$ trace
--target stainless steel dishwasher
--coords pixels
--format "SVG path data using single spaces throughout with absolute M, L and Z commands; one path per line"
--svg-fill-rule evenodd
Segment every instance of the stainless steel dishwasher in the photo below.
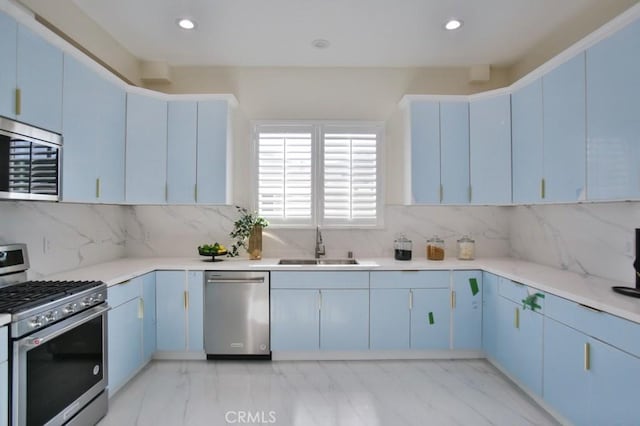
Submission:
M 204 342 L 205 350 L 208 359 L 271 359 L 270 340 L 269 272 L 237 271 L 208 271 L 204 273 L 205 287 L 204 328 Z

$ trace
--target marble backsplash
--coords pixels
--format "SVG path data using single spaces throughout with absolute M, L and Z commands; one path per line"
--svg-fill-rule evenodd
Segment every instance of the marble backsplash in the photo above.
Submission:
M 456 256 L 456 240 L 466 233 L 476 240 L 477 256 L 494 257 L 508 255 L 508 207 L 387 206 L 385 210 L 385 229 L 326 229 L 322 231 L 328 257 L 346 257 L 348 251 L 352 251 L 355 257 L 393 257 L 393 240 L 402 232 L 413 241 L 413 256 L 424 258 L 426 239 L 436 234 L 445 240 L 447 256 Z M 196 246 L 217 241 L 224 244 L 231 244 L 229 233 L 238 215 L 234 207 L 166 206 L 135 206 L 126 211 L 127 242 L 126 251 L 127 256 L 191 256 L 196 254 Z M 298 230 L 279 228 L 266 228 L 263 237 L 263 257 L 312 257 L 315 243 L 315 229 Z
M 634 271 L 632 265 L 635 254 L 634 228 L 640 227 L 640 202 L 617 202 L 613 203 L 593 203 L 562 205 L 518 206 L 509 208 L 509 252 L 512 257 L 571 271 L 629 283 L 634 282 Z
M 125 211 L 129 207 L 117 206 L 71 204 L 44 202 L 29 202 L 1 201 L 0 206 L 0 243 L 27 243 L 30 261 L 29 279 L 36 279 L 49 274 L 116 259 L 125 255 Z

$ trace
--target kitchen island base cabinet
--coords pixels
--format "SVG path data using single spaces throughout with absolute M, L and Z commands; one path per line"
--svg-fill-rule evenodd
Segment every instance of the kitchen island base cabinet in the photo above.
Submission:
M 320 327 L 319 302 L 319 294 L 317 290 L 292 289 L 272 289 L 271 294 L 271 347 L 273 351 L 314 351 L 319 349 L 319 333 Z

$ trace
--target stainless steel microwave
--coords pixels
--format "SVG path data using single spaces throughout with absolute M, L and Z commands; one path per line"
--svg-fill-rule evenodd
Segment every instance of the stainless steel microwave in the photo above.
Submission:
M 55 201 L 59 200 L 60 188 L 62 140 L 61 135 L 5 118 L 0 116 L 0 199 L 29 200 L 44 200 Z

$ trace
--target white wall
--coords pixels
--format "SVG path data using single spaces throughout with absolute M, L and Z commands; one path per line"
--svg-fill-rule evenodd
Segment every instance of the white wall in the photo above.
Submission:
M 632 265 L 635 253 L 634 229 L 640 226 L 640 202 L 618 202 L 614 203 L 592 203 L 565 205 L 519 206 L 509 208 L 509 251 L 511 256 L 538 263 L 583 274 L 587 274 L 630 283 L 634 281 L 634 271 Z

